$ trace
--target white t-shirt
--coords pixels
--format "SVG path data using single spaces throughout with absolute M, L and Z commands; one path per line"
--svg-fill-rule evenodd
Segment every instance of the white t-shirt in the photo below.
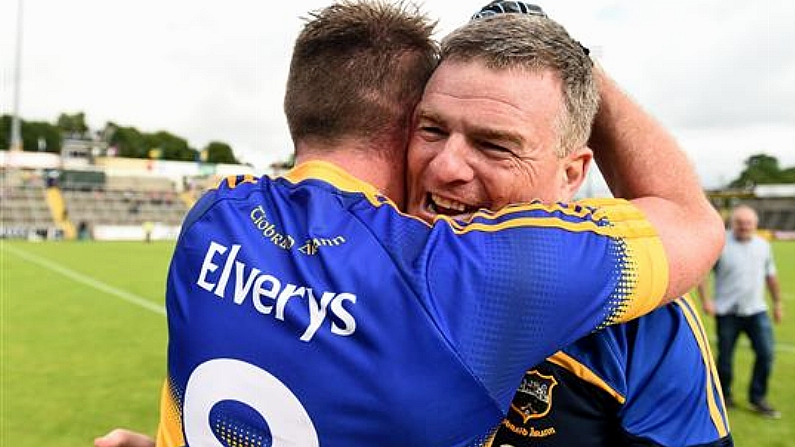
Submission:
M 714 268 L 715 274 L 715 299 L 716 313 L 720 315 L 735 314 L 741 316 L 751 315 L 768 310 L 765 300 L 765 278 L 776 274 L 775 266 L 771 246 L 767 241 L 755 234 L 749 241 L 738 241 L 731 230 L 727 236 L 723 252 Z

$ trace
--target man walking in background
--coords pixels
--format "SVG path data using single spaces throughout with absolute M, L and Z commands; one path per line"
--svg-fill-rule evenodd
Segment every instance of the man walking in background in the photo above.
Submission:
M 718 340 L 718 370 L 727 406 L 734 406 L 732 390 L 733 362 L 736 342 L 741 332 L 745 332 L 749 338 L 755 354 L 753 373 L 748 396 L 753 410 L 766 417 L 779 419 L 780 413 L 769 404 L 766 398 L 769 379 L 773 363 L 773 333 L 765 300 L 765 285 L 773 300 L 773 316 L 776 323 L 781 321 L 783 314 L 779 285 L 770 244 L 756 233 L 758 222 L 757 212 L 749 206 L 741 205 L 732 210 L 730 224 L 731 230 L 720 258 L 713 269 L 715 285 L 714 300 L 706 291 L 706 282 L 699 285 L 698 290 L 703 302 L 704 312 L 716 316 Z

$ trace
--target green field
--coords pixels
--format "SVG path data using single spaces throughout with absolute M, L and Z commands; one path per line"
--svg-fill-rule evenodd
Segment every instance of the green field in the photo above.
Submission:
M 173 244 L 132 242 L 120 243 L 36 243 L 0 241 L 0 323 L 1 327 L 0 404 L 0 446 L 31 447 L 68 447 L 91 446 L 93 438 L 118 425 L 153 434 L 156 426 L 160 385 L 164 376 L 166 332 L 162 306 L 165 274 Z M 775 248 L 785 302 L 785 322 L 776 327 L 778 348 L 770 399 L 784 414 L 783 419 L 774 421 L 762 419 L 746 410 L 744 402 L 729 414 L 737 446 L 795 446 L 795 316 L 795 243 L 776 243 Z M 736 396 L 742 398 L 749 377 L 751 356 L 748 343 L 742 343 L 738 352 Z M 683 368 L 682 381 L 687 379 L 687 370 Z

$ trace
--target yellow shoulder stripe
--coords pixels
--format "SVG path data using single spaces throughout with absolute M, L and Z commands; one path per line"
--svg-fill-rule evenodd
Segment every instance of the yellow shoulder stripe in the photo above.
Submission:
M 516 218 L 496 223 L 477 222 L 462 226 L 451 219 L 446 217 L 439 217 L 449 223 L 457 234 L 464 234 L 475 231 L 494 232 L 512 228 L 525 227 L 552 227 L 559 228 L 574 232 L 590 232 L 615 238 L 639 238 L 656 237 L 656 232 L 652 227 L 641 222 L 636 226 L 628 222 L 626 226 L 600 226 L 595 222 L 590 221 L 570 222 L 559 218 L 549 217 L 536 217 Z
M 701 336 L 705 343 L 706 352 L 712 374 L 715 379 L 716 384 L 715 388 L 716 388 L 722 402 L 725 402 L 721 387 L 719 382 L 719 378 L 714 360 L 715 358 L 712 354 L 708 336 L 705 328 L 693 303 L 693 300 L 689 293 L 680 299 L 690 310 L 698 322 Z M 727 428 L 728 426 L 728 417 L 727 419 Z
M 593 211 L 586 207 L 580 206 L 568 205 L 564 206 L 560 204 L 547 204 L 539 202 L 533 202 L 531 203 L 511 204 L 495 211 L 482 209 L 474 213 L 466 222 L 470 222 L 479 217 L 487 219 L 496 219 L 510 214 L 536 210 L 543 210 L 550 213 L 557 212 L 570 216 L 583 218 Z M 461 226 L 456 221 L 451 221 L 456 225 Z
M 626 397 L 617 391 L 606 382 L 587 367 L 563 351 L 559 351 L 546 359 L 550 362 L 557 365 L 569 371 L 579 378 L 603 390 L 623 405 L 626 401 Z
M 438 216 L 436 220 L 443 220 L 456 229 L 461 229 L 471 226 L 471 222 L 478 218 L 493 220 L 516 213 L 541 210 L 550 214 L 557 213 L 572 217 L 585 218 L 592 213 L 592 221 L 598 221 L 606 218 L 613 227 L 621 227 L 624 231 L 628 227 L 635 230 L 628 235 L 624 232 L 620 234 L 625 237 L 644 236 L 656 233 L 640 210 L 625 199 L 610 198 L 599 201 L 599 208 L 595 210 L 591 209 L 591 201 L 581 201 L 570 204 L 548 204 L 537 202 L 509 205 L 497 211 L 483 209 L 475 213 L 463 224 L 445 216 Z M 489 223 L 484 221 L 481 225 L 486 225 Z
M 714 390 L 717 388 L 722 401 L 723 398 L 709 347 L 700 319 L 690 306 L 689 298 L 682 298 L 675 301 L 675 304 L 680 307 L 695 337 L 700 350 L 705 369 L 706 379 L 706 397 L 711 419 L 720 437 L 722 438 L 728 435 L 728 420 L 724 419 L 724 415 L 715 398 L 715 394 Z
M 219 188 L 223 183 L 226 183 L 230 189 L 234 188 L 245 183 L 250 183 L 255 184 L 258 182 L 258 178 L 250 174 L 245 174 L 242 179 L 238 182 L 238 177 L 240 176 L 232 175 L 228 176 L 224 178 L 217 184 L 207 189 L 210 190 L 215 190 Z

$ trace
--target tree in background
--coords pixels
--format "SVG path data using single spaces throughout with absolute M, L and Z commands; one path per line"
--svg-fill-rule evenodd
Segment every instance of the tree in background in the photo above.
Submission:
M 64 113 L 60 114 L 57 120 L 57 125 L 65 135 L 71 138 L 84 138 L 87 136 L 89 129 L 85 121 L 85 115 L 82 111 L 71 115 Z
M 21 132 L 24 151 L 43 151 L 56 153 L 60 153 L 62 144 L 62 133 L 58 127 L 46 122 L 40 122 L 32 121 L 24 122 L 21 122 Z
M 28 121 L 20 120 L 20 127 L 23 146 L 23 150 L 28 151 L 42 151 L 60 153 L 62 142 L 62 136 L 59 128 L 49 123 L 45 122 Z M 10 148 L 11 127 L 12 119 L 11 115 L 2 115 L 0 118 L 0 149 L 7 150 Z
M 147 151 L 147 157 L 149 149 L 156 149 L 160 151 L 160 158 L 167 160 L 190 161 L 194 161 L 196 156 L 196 150 L 189 147 L 187 140 L 165 131 L 161 131 L 151 134 L 144 134 L 144 138 L 148 146 Z
M 121 126 L 113 122 L 109 122 L 102 133 L 107 136 L 109 145 L 117 148 L 117 156 L 135 158 L 150 158 L 150 154 L 155 153 L 159 154 L 157 158 L 168 160 L 191 161 L 195 159 L 196 151 L 188 146 L 187 140 L 165 131 L 161 131 L 154 133 L 144 133 L 133 127 Z
M 748 158 L 745 162 L 745 167 L 737 179 L 734 180 L 728 185 L 733 188 L 750 188 L 759 184 L 770 184 L 795 183 L 795 167 L 780 169 L 778 158 L 764 154 L 756 154 Z
M 107 142 L 110 146 L 114 146 L 117 150 L 117 155 L 121 157 L 138 158 L 148 158 L 148 152 L 150 148 L 143 134 L 133 127 L 128 127 L 120 126 L 112 122 L 106 124 L 104 133 L 109 136 Z
M 203 161 L 211 163 L 239 164 L 230 145 L 219 141 L 210 142 L 201 153 L 190 146 L 186 139 L 166 131 L 150 133 L 143 132 L 132 126 L 122 126 L 112 122 L 107 122 L 103 129 L 96 134 L 105 142 L 116 149 L 116 156 L 134 158 L 149 158 L 153 154 L 162 160 L 194 161 L 198 159 L 200 154 L 204 156 Z M 90 137 L 90 131 L 83 112 L 73 114 L 63 113 L 59 115 L 55 124 L 21 120 L 21 131 L 24 151 L 43 151 L 60 153 L 64 137 L 86 139 Z M 10 131 L 13 118 L 9 115 L 1 115 L 0 120 L 0 150 L 8 150 L 10 146 Z
M 227 144 L 222 142 L 214 141 L 208 144 L 203 150 L 205 157 L 203 160 L 209 163 L 216 163 L 237 164 L 239 163 L 235 157 L 231 147 Z
M 0 118 L 0 149 L 5 150 L 9 150 L 11 143 L 11 135 L 12 117 L 9 115 L 2 115 Z

